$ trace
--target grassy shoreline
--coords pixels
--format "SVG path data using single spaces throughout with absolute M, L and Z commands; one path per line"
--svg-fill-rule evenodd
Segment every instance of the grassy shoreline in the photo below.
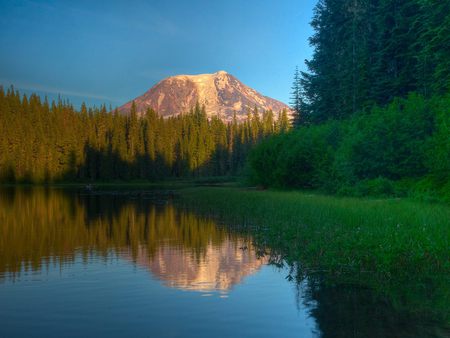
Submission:
M 375 289 L 387 295 L 400 306 L 418 313 L 430 313 L 450 323 L 450 297 L 449 293 L 450 271 L 450 208 L 443 205 L 422 203 L 399 199 L 362 199 L 327 196 L 290 191 L 262 191 L 231 187 L 196 187 L 181 190 L 181 203 L 231 224 L 250 231 L 254 237 L 257 245 L 270 248 L 281 254 L 289 262 L 300 262 L 303 270 L 307 272 L 321 271 L 340 283 L 355 283 Z

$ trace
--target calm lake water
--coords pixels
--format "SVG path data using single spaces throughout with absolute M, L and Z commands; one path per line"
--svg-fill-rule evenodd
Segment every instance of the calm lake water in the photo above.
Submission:
M 193 211 L 177 208 L 167 193 L 156 192 L 86 193 L 82 191 L 37 188 L 33 189 L 0 189 L 0 337 L 96 337 L 100 336 L 141 337 L 413 337 L 440 336 L 443 332 L 394 311 L 385 300 L 374 298 L 370 291 L 352 286 L 329 287 L 317 286 L 312 279 L 292 280 L 289 268 L 270 264 L 270 258 L 254 246 L 251 237 L 230 229 L 212 219 L 196 215 Z

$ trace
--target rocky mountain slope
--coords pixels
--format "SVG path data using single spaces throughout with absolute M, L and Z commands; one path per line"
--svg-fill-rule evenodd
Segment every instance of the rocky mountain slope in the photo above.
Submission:
M 208 116 L 213 116 L 218 115 L 223 120 L 228 121 L 232 119 L 234 113 L 236 113 L 238 120 L 244 120 L 249 109 L 253 109 L 256 106 L 260 111 L 267 110 L 271 110 L 277 113 L 284 109 L 289 109 L 289 107 L 283 103 L 274 99 L 264 96 L 253 89 L 245 85 L 235 77 L 224 71 L 220 71 L 212 74 L 188 75 L 180 75 L 167 78 L 163 80 L 142 95 L 127 103 L 119 108 L 120 113 L 129 113 L 133 101 L 135 102 L 138 114 L 144 113 L 148 108 L 152 108 L 161 115 L 165 117 L 173 116 L 187 112 L 197 104 L 204 105 Z

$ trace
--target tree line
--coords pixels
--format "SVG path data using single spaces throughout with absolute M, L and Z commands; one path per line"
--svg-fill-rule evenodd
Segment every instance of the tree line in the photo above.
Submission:
M 358 195 L 411 195 L 434 199 L 450 199 L 450 2 L 426 0 L 319 0 L 311 24 L 315 31 L 309 41 L 314 49 L 312 58 L 306 61 L 308 72 L 295 71 L 291 107 L 296 111 L 295 130 L 285 135 L 275 136 L 263 142 L 249 155 L 251 182 L 265 186 L 292 187 L 323 190 L 328 192 Z
M 84 103 L 78 111 L 71 104 L 60 99 L 49 103 L 47 99 L 43 100 L 37 95 L 23 96 L 12 87 L 7 90 L 0 88 L 0 182 L 42 182 L 84 180 L 129 180 L 136 179 L 155 180 L 170 177 L 189 177 L 235 175 L 241 172 L 250 148 L 270 134 L 287 131 L 290 126 L 286 110 L 275 116 L 272 111 L 259 112 L 257 108 L 248 112 L 246 120 L 239 124 L 236 115 L 231 122 L 225 123 L 217 117 L 208 118 L 204 108 L 197 104 L 191 111 L 179 116 L 165 119 L 149 108 L 145 114 L 138 115 L 134 104 L 129 114 L 121 114 L 116 110 L 111 112 L 104 106 L 88 109 Z
M 450 89 L 450 2 L 431 0 L 319 0 L 316 6 L 311 24 L 315 32 L 308 41 L 314 49 L 312 59 L 306 60 L 307 72 L 296 72 L 293 91 L 293 106 L 300 112 L 302 124 L 323 122 L 329 119 L 346 118 L 377 105 L 383 106 L 390 103 L 395 97 L 405 97 L 411 92 L 416 92 L 428 98 L 434 95 L 445 95 Z

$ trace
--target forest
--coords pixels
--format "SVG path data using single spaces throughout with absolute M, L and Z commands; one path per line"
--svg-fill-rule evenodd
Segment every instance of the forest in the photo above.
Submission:
M 78 111 L 67 101 L 48 102 L 37 95 L 25 96 L 11 88 L 0 91 L 0 182 L 37 182 L 116 180 L 160 180 L 165 178 L 246 175 L 250 183 L 265 187 L 313 189 L 332 193 L 352 195 L 418 196 L 428 199 L 450 200 L 450 41 L 450 2 L 425 0 L 320 0 L 316 5 L 311 24 L 314 30 L 309 42 L 313 48 L 312 58 L 306 61 L 307 71 L 295 71 L 291 104 L 295 117 L 290 121 L 287 113 L 248 111 L 246 122 L 223 122 L 217 117 L 208 118 L 200 104 L 181 116 L 164 119 L 151 109 L 139 116 L 134 106 L 128 115 L 123 115 L 110 108 L 88 108 L 83 104 Z
M 238 123 L 236 118 L 227 124 L 217 117 L 208 118 L 203 108 L 198 104 L 191 111 L 179 116 L 165 119 L 150 109 L 142 116 L 138 116 L 133 105 L 129 114 L 120 114 L 103 106 L 99 108 L 88 108 L 83 104 L 78 112 L 70 103 L 61 100 L 49 103 L 46 99 L 42 101 L 38 95 L 22 96 L 13 88 L 9 88 L 6 92 L 0 87 L 0 182 L 24 182 L 31 183 L 112 180 L 159 180 L 167 178 L 236 175 L 241 173 L 250 148 L 268 135 L 285 132 L 289 129 L 289 122 L 286 110 L 275 116 L 272 111 L 260 112 L 256 109 L 248 112 L 246 122 Z
M 331 193 L 353 195 L 416 196 L 426 199 L 450 200 L 450 1 L 390 0 L 320 0 L 316 6 L 312 22 L 315 34 L 309 39 L 314 51 L 311 59 L 306 61 L 308 72 L 295 71 L 291 104 L 296 113 L 294 122 L 295 132 L 273 137 L 263 142 L 250 154 L 251 182 L 267 187 L 316 189 Z

